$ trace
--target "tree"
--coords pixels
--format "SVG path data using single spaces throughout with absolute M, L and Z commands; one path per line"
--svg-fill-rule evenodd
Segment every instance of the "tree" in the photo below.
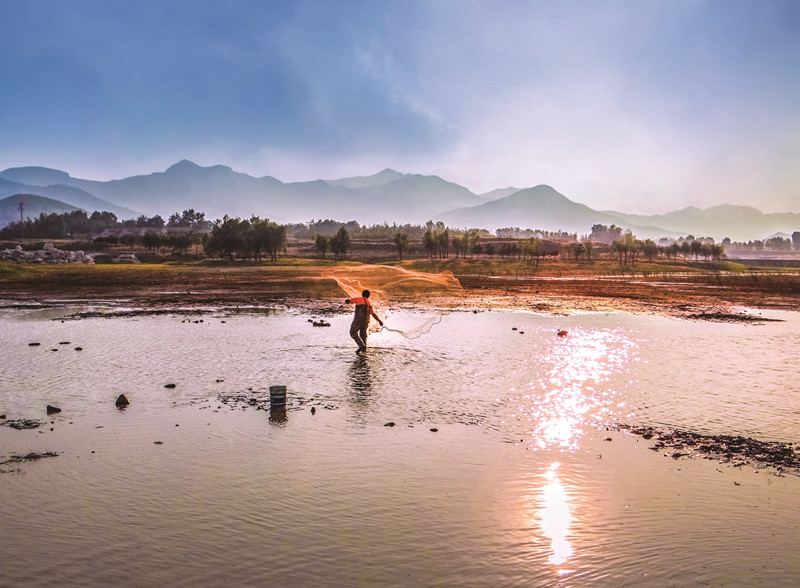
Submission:
M 231 261 L 233 261 L 235 252 L 241 252 L 243 248 L 244 242 L 243 236 L 249 227 L 249 221 L 243 221 L 239 218 L 232 218 L 226 215 L 222 219 L 216 222 L 206 243 L 206 250 L 211 255 L 218 255 L 222 258 L 228 256 Z
M 330 244 L 329 238 L 323 235 L 317 235 L 315 242 L 315 247 L 318 252 L 320 252 L 322 258 L 324 258 L 329 248 Z
M 692 240 L 689 244 L 689 249 L 696 261 L 702 251 L 702 242 L 698 240 Z
M 112 228 L 117 225 L 117 218 L 114 213 L 106 211 L 94 211 L 89 218 L 89 224 L 90 232 L 95 233 L 100 233 L 107 229 Z
M 649 262 L 652 262 L 654 257 L 659 253 L 660 249 L 658 245 L 651 239 L 646 239 L 642 244 L 642 253 L 644 257 L 648 259 Z
M 494 244 L 491 243 L 487 243 L 485 247 L 485 251 L 488 256 L 489 256 L 491 262 L 492 258 L 493 260 L 493 255 L 496 253 Z
M 437 240 L 432 229 L 429 228 L 425 233 L 423 239 L 423 245 L 426 250 L 429 254 L 432 260 L 437 249 Z
M 594 245 L 592 241 L 587 239 L 583 242 L 586 254 L 587 260 L 587 261 L 591 262 Z
M 800 231 L 796 231 L 792 233 L 791 238 L 792 244 L 794 249 L 796 250 L 800 250 Z
M 345 257 L 350 246 L 350 237 L 347 229 L 343 226 L 341 226 L 335 235 L 331 239 L 330 247 L 335 256 L 335 258 L 340 260 Z
M 170 227 L 176 227 L 189 228 L 197 230 L 208 230 L 211 224 L 210 222 L 205 220 L 205 212 L 197 212 L 193 209 L 188 209 L 179 214 L 176 212 L 170 215 L 167 225 Z
M 286 234 L 285 227 L 267 219 L 260 219 L 259 217 L 253 216 L 250 220 L 251 229 L 253 233 L 254 252 L 257 258 L 260 262 L 262 251 L 270 256 L 270 260 L 274 262 L 277 261 L 277 253 L 282 250 L 286 240 Z
M 395 246 L 397 250 L 399 258 L 402 259 L 404 252 L 408 250 L 409 243 L 409 239 L 407 234 L 403 232 L 399 232 L 395 234 L 394 239 Z
M 148 231 L 143 234 L 141 238 L 141 242 L 148 252 L 154 251 L 160 247 L 162 240 L 161 236 L 158 232 Z

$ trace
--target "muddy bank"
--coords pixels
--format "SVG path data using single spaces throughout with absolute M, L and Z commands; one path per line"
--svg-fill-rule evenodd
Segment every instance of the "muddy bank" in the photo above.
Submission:
M 705 320 L 750 321 L 738 312 L 740 308 L 800 310 L 800 273 L 733 273 L 691 272 L 665 274 L 607 275 L 608 268 L 588 266 L 572 273 L 539 271 L 536 275 L 513 276 L 455 272 L 464 290 L 458 296 L 416 295 L 395 295 L 383 304 L 400 307 L 432 307 L 522 310 L 554 315 L 588 311 L 616 311 L 645 312 Z M 123 267 L 67 267 L 39 268 L 35 274 L 6 274 L 0 281 L 0 298 L 17 305 L 46 304 L 86 304 L 108 302 L 127 307 L 129 313 L 140 311 L 149 313 L 190 312 L 211 308 L 239 310 L 250 308 L 276 308 L 301 310 L 313 314 L 333 314 L 345 311 L 341 290 L 333 279 L 322 277 L 329 265 L 196 265 L 169 266 L 149 265 Z
M 717 460 L 721 463 L 729 464 L 735 467 L 747 465 L 757 468 L 772 467 L 778 473 L 788 470 L 797 471 L 800 467 L 800 454 L 792 443 L 760 441 L 752 438 L 733 435 L 707 435 L 691 431 L 662 429 L 651 427 L 641 427 L 619 424 L 612 429 L 627 432 L 653 442 L 652 451 L 664 451 L 664 455 L 675 459 L 700 457 Z

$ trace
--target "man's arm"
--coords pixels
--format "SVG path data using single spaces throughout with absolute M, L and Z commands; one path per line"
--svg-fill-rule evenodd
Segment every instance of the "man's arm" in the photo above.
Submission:
M 371 310 L 371 314 L 378 322 L 381 326 L 384 326 L 384 324 L 382 320 L 380 318 L 375 312 L 374 310 Z

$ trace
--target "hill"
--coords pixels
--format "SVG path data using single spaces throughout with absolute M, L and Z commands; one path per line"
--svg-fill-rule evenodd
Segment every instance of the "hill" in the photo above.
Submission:
M 552 231 L 561 230 L 582 235 L 588 234 L 594 224 L 620 224 L 620 220 L 608 214 L 594 210 L 587 206 L 574 202 L 547 185 L 540 185 L 535 187 L 517 191 L 508 196 L 473 207 L 454 210 L 440 216 L 447 225 L 464 228 L 487 228 L 491 230 L 511 226 Z M 671 232 L 654 227 L 640 226 L 633 223 L 624 223 L 624 228 L 629 228 L 642 238 L 654 238 L 669 236 Z
M 17 194 L 0 199 L 0 228 L 14 222 L 19 222 L 20 218 L 20 202 L 23 206 L 23 218 L 37 218 L 42 213 L 48 214 L 53 213 L 61 214 L 81 210 L 77 207 L 73 206 L 42 196 L 30 194 Z
M 106 211 L 114 213 L 119 219 L 129 219 L 139 217 L 142 213 L 126 207 L 102 199 L 72 184 L 81 181 L 73 179 L 66 172 L 39 167 L 25 167 L 21 168 L 10 168 L 0 173 L 0 198 L 22 193 L 41 196 L 85 210 L 89 214 L 95 211 Z M 60 212 L 55 209 L 42 212 Z
M 789 234 L 800 229 L 800 214 L 792 213 L 780 213 L 766 214 L 752 207 L 746 206 L 722 205 L 704 209 L 691 207 L 661 215 L 644 216 L 623 214 L 618 212 L 608 211 L 604 213 L 616 219 L 618 224 L 647 224 L 683 234 L 691 234 L 697 237 L 711 236 L 718 240 L 728 237 L 734 241 L 746 241 L 766 238 L 770 235 L 781 232 Z

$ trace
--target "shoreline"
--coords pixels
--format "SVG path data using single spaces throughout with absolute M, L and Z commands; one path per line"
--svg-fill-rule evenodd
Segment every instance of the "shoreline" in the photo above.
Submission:
M 401 293 L 381 302 L 394 308 L 450 308 L 530 311 L 550 315 L 567 315 L 579 312 L 615 312 L 651 313 L 694 320 L 747 321 L 758 320 L 741 309 L 800 311 L 800 272 L 650 271 L 628 275 L 610 275 L 608 266 L 542 269 L 535 275 L 495 275 L 491 270 L 507 268 L 471 266 L 457 262 L 405 263 L 399 267 L 435 273 L 444 270 L 453 271 L 463 290 L 457 295 Z M 284 264 L 166 264 L 20 267 L 13 264 L 0 267 L 0 299 L 12 305 L 120 304 L 147 312 L 194 312 L 202 308 L 279 307 L 327 316 L 346 311 L 343 293 L 335 281 L 322 275 L 334 265 L 312 260 L 291 260 Z

